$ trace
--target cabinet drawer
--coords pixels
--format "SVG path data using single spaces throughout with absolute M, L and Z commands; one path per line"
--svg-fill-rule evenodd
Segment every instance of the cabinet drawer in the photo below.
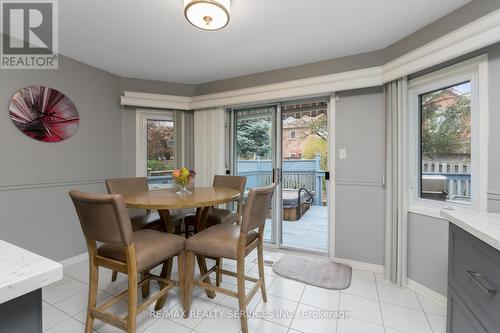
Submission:
M 447 333 L 488 333 L 487 329 L 483 327 L 479 321 L 452 288 L 448 288 L 448 296 L 447 319 Z
M 463 291 L 469 296 L 473 304 L 467 303 L 470 308 L 483 312 L 497 327 L 500 327 L 500 284 L 500 252 L 492 247 L 454 225 L 450 225 L 450 251 L 449 280 L 450 285 L 461 295 Z

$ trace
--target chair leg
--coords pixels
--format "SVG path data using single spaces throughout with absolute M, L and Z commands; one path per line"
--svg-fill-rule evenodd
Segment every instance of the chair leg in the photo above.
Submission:
M 128 304 L 127 327 L 127 333 L 136 333 L 136 328 L 137 306 L 137 292 L 138 286 L 137 275 L 129 271 L 128 278 Z
M 239 305 L 239 312 L 241 325 L 242 333 L 248 333 L 248 327 L 246 307 L 246 298 L 245 281 L 244 258 L 238 258 L 237 263 L 237 289 Z
M 183 250 L 183 252 L 179 253 L 177 257 L 178 267 L 178 274 L 179 288 L 180 290 L 183 309 L 187 308 L 186 307 L 184 294 L 186 289 L 186 254 Z
M 205 256 L 199 255 L 197 255 L 197 260 L 201 276 L 202 275 L 206 273 L 207 273 L 208 269 L 207 270 L 206 260 Z M 216 294 L 214 291 L 206 289 L 205 291 L 208 298 L 212 299 L 215 298 Z M 202 281 L 208 284 L 212 284 L 209 276 L 208 276 Z
M 141 288 L 142 288 L 142 296 L 143 298 L 147 298 L 149 296 L 150 292 L 150 282 L 146 283 L 144 283 Z M 149 272 L 147 271 L 140 273 L 141 281 L 145 279 L 148 276 Z
M 118 273 L 117 271 L 113 271 L 112 274 L 111 282 L 112 280 L 112 282 L 116 281 Z
M 257 250 L 258 265 L 259 279 L 262 281 L 261 290 L 263 301 L 263 302 L 267 302 L 267 295 L 265 281 L 264 261 L 263 254 L 263 242 L 261 241 L 260 240 Z
M 195 257 L 194 253 L 188 250 L 185 255 L 186 255 L 186 264 L 185 262 L 186 267 L 185 286 L 184 290 L 181 290 L 181 295 L 183 299 L 184 303 L 184 317 L 187 318 L 189 317 L 190 308 L 192 297 L 193 281 L 194 277 Z
M 168 279 L 171 277 L 167 277 L 168 272 L 168 268 L 166 268 L 168 265 L 169 260 L 171 266 L 172 258 L 170 258 L 163 262 L 162 270 L 160 276 L 162 278 Z M 158 299 L 155 306 L 155 311 L 158 311 L 162 309 L 164 305 L 168 293 Z M 159 281 L 160 289 L 160 290 L 164 290 L 167 286 Z
M 167 259 L 166 271 L 165 278 L 167 279 L 171 279 L 171 275 L 173 266 L 173 258 L 168 258 L 170 259 Z
M 222 264 L 223 258 L 216 258 L 216 264 L 218 268 L 218 271 L 216 273 L 216 286 L 219 287 L 220 287 L 222 280 L 222 274 L 219 270 L 223 269 L 222 268 Z
M 91 314 L 91 309 L 96 307 L 97 294 L 98 288 L 98 267 L 93 263 L 93 259 L 90 262 L 89 285 L 89 289 L 88 304 L 87 311 L 86 324 L 85 333 L 89 333 L 93 332 L 93 328 L 94 318 Z

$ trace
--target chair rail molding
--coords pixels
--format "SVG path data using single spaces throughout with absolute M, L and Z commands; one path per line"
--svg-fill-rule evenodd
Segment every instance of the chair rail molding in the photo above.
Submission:
M 270 102 L 295 98 L 310 97 L 328 95 L 335 91 L 340 91 L 378 86 L 395 79 L 406 76 L 480 49 L 500 41 L 500 8 L 480 18 L 381 66 L 367 68 L 276 83 L 252 87 L 190 97 L 127 91 L 121 97 L 121 105 L 124 106 L 163 109 L 193 110 L 233 106 L 264 102 Z
M 95 184 L 104 184 L 105 179 L 91 179 L 87 180 L 68 180 L 52 181 L 42 182 L 26 183 L 12 184 L 0 185 L 0 192 L 5 191 L 11 191 L 33 189 L 41 189 L 59 187 L 66 187 L 86 185 Z

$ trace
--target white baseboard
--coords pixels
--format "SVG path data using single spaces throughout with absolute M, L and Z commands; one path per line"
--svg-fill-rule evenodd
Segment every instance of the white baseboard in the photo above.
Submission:
M 61 261 L 60 262 L 63 266 L 63 268 L 80 262 L 84 261 L 88 259 L 88 253 L 87 252 L 68 258 Z
M 363 270 L 381 274 L 385 273 L 384 272 L 384 266 L 380 265 L 362 262 L 345 259 L 335 257 L 333 261 L 340 263 L 346 264 L 350 266 L 355 269 Z
M 447 298 L 444 296 L 432 290 L 413 280 L 409 279 L 407 281 L 407 287 L 420 294 L 426 297 L 442 306 L 446 308 L 447 304 Z

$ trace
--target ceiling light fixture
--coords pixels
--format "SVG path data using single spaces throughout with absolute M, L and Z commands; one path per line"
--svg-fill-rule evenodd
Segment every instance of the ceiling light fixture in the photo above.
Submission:
M 187 20 L 193 25 L 204 30 L 218 30 L 224 28 L 229 23 L 230 17 L 230 0 L 184 0 L 184 13 Z

